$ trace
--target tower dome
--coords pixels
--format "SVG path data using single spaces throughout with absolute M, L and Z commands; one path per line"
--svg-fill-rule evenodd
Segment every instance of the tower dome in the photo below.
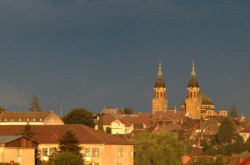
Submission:
M 191 78 L 188 84 L 188 87 L 195 87 L 199 88 L 199 84 L 196 78 L 196 74 L 195 69 L 194 60 L 193 63 L 191 74 Z
M 165 84 L 163 80 L 163 77 L 161 69 L 161 62 L 160 60 L 158 70 L 157 79 L 155 83 L 155 88 L 157 88 L 158 86 L 158 88 L 162 87 L 165 88 Z

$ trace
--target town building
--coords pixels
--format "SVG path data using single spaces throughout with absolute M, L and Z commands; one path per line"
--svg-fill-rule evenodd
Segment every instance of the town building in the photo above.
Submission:
M 113 135 L 103 133 L 103 132 L 95 130 L 87 126 L 78 124 L 67 124 L 63 125 L 32 125 L 31 130 L 34 134 L 34 139 L 39 143 L 38 147 L 41 154 L 41 160 L 48 160 L 50 155 L 52 155 L 55 150 L 59 145 L 59 141 L 64 133 L 68 130 L 72 129 L 76 135 L 80 143 L 80 146 L 83 147 L 81 152 L 84 156 L 85 164 L 87 165 L 91 164 L 92 165 L 118 165 L 116 164 L 125 165 L 133 165 L 133 144 L 132 144 L 126 140 L 120 138 Z M 2 125 L 0 128 L 0 136 L 7 135 L 20 135 L 23 131 L 24 126 L 18 125 Z
M 27 138 L 22 136 L 13 135 L 11 136 L 0 136 L 0 164 L 3 163 L 11 163 L 9 162 L 19 163 L 19 165 L 35 165 L 35 149 L 38 145 L 38 143 L 31 140 Z
M 0 125 L 27 125 L 25 124 L 34 125 L 63 125 L 64 123 L 61 119 L 61 118 L 56 115 L 51 109 L 51 111 L 33 112 L 6 112 L 5 110 L 1 109 L 0 114 Z

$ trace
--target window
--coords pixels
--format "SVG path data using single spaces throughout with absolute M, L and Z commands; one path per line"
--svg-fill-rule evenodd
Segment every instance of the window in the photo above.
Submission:
M 42 155 L 44 156 L 48 156 L 48 149 L 47 148 L 43 148 L 42 151 Z
M 17 149 L 17 157 L 21 157 L 21 149 Z
M 123 157 L 123 149 L 121 148 L 119 149 L 118 150 L 118 155 L 119 157 Z
M 99 148 L 93 148 L 92 151 L 92 156 L 95 157 L 99 157 Z
M 85 151 L 85 155 L 86 157 L 90 157 L 91 156 L 90 152 L 90 148 L 86 148 Z
M 22 121 L 20 118 L 19 121 Z

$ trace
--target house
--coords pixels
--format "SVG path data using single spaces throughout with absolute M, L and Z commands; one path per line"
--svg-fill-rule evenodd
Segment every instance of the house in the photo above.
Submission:
M 0 113 L 0 125 L 27 125 L 25 124 L 34 125 L 62 125 L 64 124 L 62 120 L 51 110 L 51 111 L 33 112 L 6 112 L 3 110 L 1 110 Z
M 242 136 L 242 137 L 244 140 L 245 143 L 250 136 L 250 126 L 249 126 L 247 127 L 238 133 Z
M 107 114 L 108 113 L 113 115 L 117 115 L 121 114 L 121 113 L 118 108 L 119 107 L 107 107 L 105 106 L 101 112 L 101 114 Z
M 141 131 L 146 129 L 147 128 L 151 125 L 149 121 L 144 119 L 145 118 L 139 117 L 125 117 L 121 118 L 118 118 L 111 123 L 111 133 L 114 134 L 129 134 L 136 130 L 141 130 Z
M 21 136 L 0 136 L 0 164 L 3 163 L 9 163 L 12 161 L 17 162 L 21 165 L 35 165 L 35 149 L 38 145 L 38 143 L 31 140 L 25 137 Z
M 73 129 L 80 143 L 83 148 L 81 152 L 84 156 L 85 164 L 87 165 L 91 164 L 92 165 L 115 165 L 119 164 L 126 165 L 133 165 L 133 145 L 127 141 L 113 135 L 103 133 L 103 132 L 95 130 L 87 126 L 78 124 L 67 124 L 63 125 L 32 125 L 32 131 L 34 134 L 34 139 L 39 143 L 38 147 L 41 153 L 41 160 L 48 160 L 50 155 L 54 152 L 56 147 L 58 147 L 60 139 L 64 133 L 69 129 Z M 24 126 L 16 125 L 9 125 L 7 126 L 0 126 L 0 135 L 17 135 L 21 134 Z
M 108 127 L 111 128 L 111 124 L 116 118 L 112 115 L 108 113 L 107 114 L 103 114 L 102 118 L 103 122 L 103 129 L 105 132 Z M 98 119 L 95 124 L 95 130 L 98 130 L 98 126 L 99 116 Z

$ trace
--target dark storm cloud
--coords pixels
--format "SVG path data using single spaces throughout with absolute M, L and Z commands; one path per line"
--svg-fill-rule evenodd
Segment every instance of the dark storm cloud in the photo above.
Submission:
M 222 107 L 229 108 L 234 103 L 242 111 L 246 111 L 250 105 L 246 103 L 249 93 L 249 77 L 245 76 L 250 69 L 248 64 L 249 58 L 249 2 L 229 1 L 218 2 L 206 1 L 135 0 L 53 0 L 7 0 L 0 3 L 0 64 L 1 68 L 0 73 L 2 79 L 11 84 L 15 84 L 15 89 L 8 88 L 10 92 L 17 91 L 26 106 L 28 97 L 36 92 L 40 98 L 42 106 L 53 105 L 55 110 L 62 105 L 67 111 L 71 108 L 83 106 L 97 112 L 104 106 L 126 106 L 131 105 L 138 111 L 150 111 L 153 94 L 153 86 L 156 76 L 158 60 L 162 59 L 164 76 L 167 87 L 167 95 L 170 106 L 179 105 L 186 94 L 186 86 L 189 79 L 192 59 L 197 60 L 197 73 L 202 91 L 208 94 L 216 104 L 216 110 Z M 23 90 L 29 93 L 22 96 Z M 236 92 L 231 90 L 233 85 Z M 242 98 L 238 99 L 240 94 L 242 94 Z M 8 89 L 3 92 L 8 93 Z

